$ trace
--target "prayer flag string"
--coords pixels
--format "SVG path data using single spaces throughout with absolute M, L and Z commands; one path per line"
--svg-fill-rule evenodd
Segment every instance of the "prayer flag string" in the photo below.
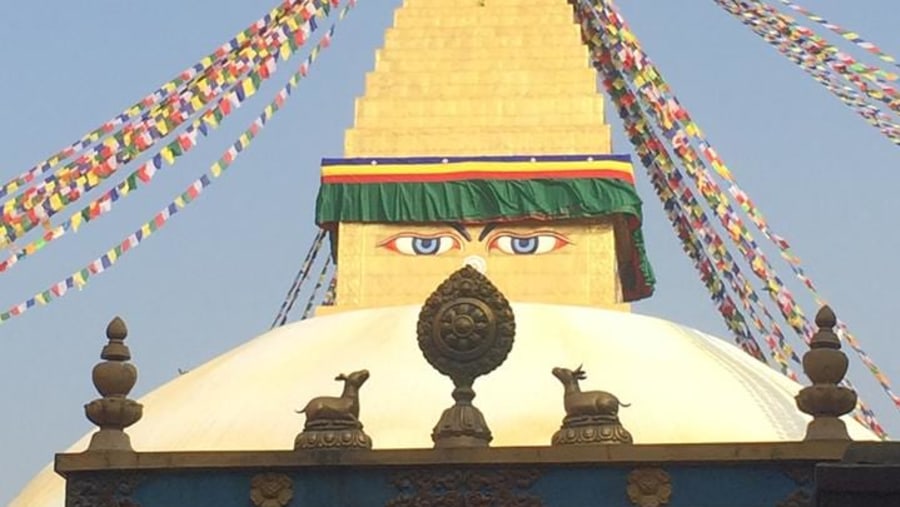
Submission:
M 324 284 L 326 279 L 328 270 L 331 265 L 332 257 L 331 255 L 326 255 L 325 261 L 321 269 L 317 282 L 312 291 L 308 299 L 307 304 L 302 315 L 301 320 L 305 320 L 313 316 L 316 298 Z
M 111 211 L 115 203 L 151 181 L 157 172 L 164 167 L 164 162 L 174 164 L 176 158 L 180 157 L 195 147 L 201 135 L 205 137 L 246 100 L 255 95 L 258 85 L 272 75 L 276 68 L 275 58 L 289 59 L 298 47 L 297 40 L 304 40 L 313 29 L 314 17 L 301 24 L 292 24 L 295 28 L 284 27 L 284 35 L 275 38 L 282 43 L 274 48 L 275 53 L 266 53 L 244 77 L 227 91 L 214 107 L 197 116 L 190 126 L 117 185 L 100 196 L 56 227 L 51 227 L 39 238 L 20 249 L 16 249 L 8 258 L 0 263 L 0 273 L 4 272 L 24 258 L 38 252 L 51 242 L 62 237 L 68 232 L 77 232 L 81 226 Z M 84 178 L 78 181 L 77 192 L 85 193 L 113 174 L 110 172 L 93 178 Z M 296 37 L 295 33 L 304 33 L 303 39 Z M 48 216 L 57 213 L 56 209 L 48 211 Z
M 324 49 L 330 46 L 336 26 L 356 5 L 357 0 L 349 0 L 340 10 L 336 21 L 322 37 L 283 88 L 276 94 L 275 98 L 227 150 L 220 159 L 213 164 L 208 172 L 193 182 L 185 191 L 138 229 L 127 237 L 119 244 L 81 269 L 42 292 L 12 307 L 7 311 L 0 313 L 0 324 L 21 315 L 35 306 L 44 305 L 67 294 L 69 290 L 75 288 L 80 289 L 88 283 L 89 279 L 106 271 L 126 253 L 139 245 L 144 240 L 169 223 L 170 218 L 195 201 L 197 197 L 228 169 L 240 153 L 247 149 L 252 141 L 268 122 L 282 107 L 302 79 L 308 75 L 311 67 Z M 328 0 L 312 0 L 319 5 L 319 12 L 331 13 L 331 7 Z M 340 0 L 329 0 L 335 6 L 340 5 Z
M 833 23 L 803 7 L 789 0 L 778 0 L 783 4 L 789 8 L 803 15 L 812 21 L 817 23 L 847 40 L 853 43 L 862 49 L 874 55 L 883 61 L 892 64 L 896 67 L 900 68 L 895 58 L 881 50 L 877 45 L 864 39 L 858 34 Z
M 819 293 L 811 279 L 807 276 L 800 265 L 799 261 L 789 250 L 789 246 L 786 241 L 768 230 L 768 225 L 758 212 L 749 197 L 739 189 L 733 188 L 732 193 L 745 210 L 750 209 L 757 213 L 750 215 L 762 232 L 768 236 L 778 238 L 779 247 L 783 247 L 783 255 L 798 278 L 811 292 L 817 304 L 822 305 L 826 304 L 825 300 Z M 852 348 L 892 401 L 896 408 L 900 408 L 900 398 L 892 390 L 890 381 L 884 373 L 864 350 L 859 342 L 849 330 L 844 322 L 838 321 L 838 327 L 839 333 Z M 758 12 L 746 12 L 742 19 L 748 19 L 754 28 L 764 24 L 757 18 Z M 895 124 L 891 124 L 887 133 L 894 135 L 896 140 L 900 144 L 900 129 Z M 858 103 L 860 99 L 854 96 L 851 89 L 849 96 Z
M 0 198 L 7 196 L 34 180 L 37 176 L 50 170 L 61 162 L 75 155 L 78 151 L 90 146 L 120 125 L 136 117 L 147 108 L 156 105 L 178 91 L 182 86 L 217 63 L 223 57 L 241 47 L 245 40 L 257 33 L 277 19 L 281 17 L 284 11 L 295 4 L 310 0 L 285 0 L 282 4 L 272 10 L 195 64 L 179 73 L 176 77 L 168 81 L 139 101 L 60 151 L 0 186 Z
M 655 189 L 686 253 L 691 257 L 728 327 L 735 334 L 738 344 L 751 355 L 760 359 L 762 355 L 755 341 L 748 342 L 745 332 L 746 325 L 743 317 L 725 291 L 725 286 L 718 280 L 717 269 L 721 270 L 731 288 L 738 296 L 754 327 L 764 335 L 772 356 L 786 375 L 796 377 L 789 367 L 788 359 L 800 360 L 789 346 L 782 351 L 776 344 L 785 342 L 782 331 L 743 274 L 691 191 L 683 183 L 684 178 L 662 143 L 653 132 L 646 117 L 641 110 L 638 99 L 620 72 L 612 66 L 611 58 L 589 17 L 583 16 L 582 30 L 591 49 L 595 65 L 604 77 L 604 84 L 624 122 L 626 132 L 649 173 Z M 698 237 L 702 238 L 708 252 L 714 257 L 714 263 L 707 258 Z M 766 317 L 767 326 L 759 315 L 758 310 Z
M 286 296 L 280 307 L 278 312 L 269 329 L 273 329 L 282 325 L 286 322 L 289 313 L 295 303 L 304 282 L 308 278 L 309 274 L 325 238 L 327 234 L 326 229 L 319 229 L 304 259 L 298 272 L 293 280 Z
M 805 317 L 788 290 L 774 274 L 752 237 L 733 212 L 727 198 L 709 178 L 702 163 L 695 165 L 699 160 L 688 142 L 678 138 L 678 132 L 671 126 L 680 119 L 688 122 L 688 130 L 692 129 L 694 135 L 700 137 L 702 147 L 706 148 L 710 145 L 703 138 L 701 132 L 684 109 L 680 107 L 675 98 L 666 96 L 669 87 L 638 45 L 635 37 L 626 27 L 622 18 L 612 9 L 610 4 L 604 3 L 604 12 L 593 11 L 594 16 L 603 28 L 600 32 L 618 37 L 609 43 L 611 54 L 617 57 L 622 57 L 618 63 L 623 69 L 632 71 L 636 85 L 651 107 L 661 104 L 676 104 L 678 113 L 666 123 L 666 108 L 653 112 L 659 126 L 692 177 L 709 205 L 714 209 L 756 275 L 766 282 L 766 287 L 784 317 L 806 341 L 812 334 Z M 877 433 L 880 427 L 871 411 L 861 404 L 863 416 Z M 726 175 L 733 184 L 733 177 L 719 159 L 718 173 Z M 736 226 L 736 231 L 729 228 L 729 224 Z M 710 158 L 705 148 L 704 154 Z M 722 213 L 723 206 L 726 213 Z
M 898 75 L 893 72 L 888 72 L 880 68 L 859 62 L 852 56 L 842 51 L 808 27 L 801 25 L 793 18 L 784 14 L 775 8 L 758 0 L 750 0 L 744 3 L 753 7 L 758 11 L 763 11 L 789 28 L 794 37 L 805 46 L 812 50 L 818 58 L 859 86 L 869 97 L 886 103 L 893 111 L 900 111 L 900 101 L 897 96 L 897 92 L 890 83 L 898 80 Z M 866 84 L 859 81 L 859 77 L 863 77 L 876 85 L 880 90 L 871 90 Z
M 851 108 L 895 144 L 900 145 L 900 127 L 889 115 L 873 104 L 851 87 L 845 85 L 838 76 L 844 77 L 866 92 L 892 104 L 895 111 L 900 107 L 900 100 L 895 92 L 887 94 L 883 91 L 874 90 L 862 83 L 859 78 L 848 73 L 846 65 L 827 60 L 829 52 L 814 41 L 810 41 L 810 37 L 798 27 L 784 18 L 767 14 L 760 5 L 752 6 L 746 2 L 737 3 L 725 0 L 713 0 L 722 8 L 739 19 L 745 25 L 810 75 L 844 103 Z
M 248 96 L 254 94 L 259 83 L 269 77 L 274 58 L 280 54 L 283 59 L 289 57 L 296 46 L 286 47 L 286 43 L 295 44 L 295 40 L 304 41 L 309 32 L 308 22 L 300 23 L 300 19 L 307 16 L 302 10 L 286 18 L 258 40 L 235 56 L 237 61 L 199 83 L 201 89 L 188 100 L 177 100 L 181 107 L 173 107 L 161 113 L 155 109 L 157 114 L 136 126 L 130 125 L 108 138 L 90 155 L 83 155 L 43 183 L 29 189 L 23 194 L 4 203 L 2 220 L 0 218 L 0 237 L 5 237 L 7 242 L 13 241 L 42 222 L 50 230 L 49 218 L 79 198 L 163 138 L 173 136 L 175 130 L 185 121 L 196 116 L 200 116 L 189 129 L 163 149 L 162 154 L 168 159 L 181 150 L 190 149 L 196 142 L 198 129 L 204 136 L 209 128 L 215 128 L 221 119 L 230 112 L 231 103 L 241 102 Z M 218 107 L 200 114 L 208 104 L 215 101 Z M 223 90 L 236 82 L 241 84 L 230 89 L 222 100 Z
M 608 1 L 601 1 L 601 5 L 592 5 L 589 0 L 579 0 L 583 15 L 594 18 L 594 28 L 600 39 L 588 42 L 606 45 L 611 58 L 621 70 L 630 76 L 639 92 L 638 96 L 650 110 L 660 129 L 697 185 L 701 195 L 720 220 L 756 275 L 766 283 L 766 287 L 784 317 L 804 339 L 808 339 L 812 329 L 788 290 L 772 271 L 764 256 L 732 208 L 727 197 L 709 177 L 704 164 L 691 145 L 690 138 L 699 139 L 700 150 L 712 164 L 716 171 L 736 187 L 733 178 L 727 168 L 717 156 L 696 125 L 674 97 L 668 96 L 669 88 L 638 45 L 637 40 Z M 873 429 L 879 428 L 872 412 L 864 407 L 864 417 Z M 786 343 L 780 343 L 782 350 L 788 351 Z
M 640 47 L 639 43 L 609 0 L 599 0 L 602 7 L 592 10 L 602 23 L 607 23 L 602 32 L 616 39 L 610 46 L 611 54 L 620 61 L 623 69 L 635 79 L 636 85 L 651 106 L 660 127 L 682 161 L 710 206 L 714 209 L 756 275 L 766 283 L 766 289 L 787 321 L 804 340 L 808 341 L 812 334 L 811 326 L 791 293 L 774 272 L 752 236 L 734 212 L 727 197 L 709 177 L 705 165 L 693 149 L 690 140 L 696 140 L 700 151 L 719 175 L 731 185 L 729 190 L 760 231 L 777 247 L 795 274 L 813 294 L 818 304 L 826 303 L 801 268 L 799 259 L 791 253 L 787 240 L 772 231 L 759 210 L 738 186 L 734 177 L 686 110 L 670 92 L 671 88 Z M 897 408 L 900 409 L 900 399 L 893 393 L 888 379 L 854 338 L 847 341 L 876 379 Z

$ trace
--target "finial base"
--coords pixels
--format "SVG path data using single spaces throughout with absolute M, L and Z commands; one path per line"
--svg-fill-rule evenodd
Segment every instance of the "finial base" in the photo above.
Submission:
M 84 406 L 86 417 L 100 428 L 94 435 L 88 448 L 89 451 L 102 450 L 133 450 L 128 435 L 124 432 L 124 428 L 129 427 L 141 419 L 143 406 L 137 402 L 124 397 L 120 398 L 107 397 L 94 400 Z
M 633 437 L 624 427 L 616 416 L 598 415 L 600 416 L 588 416 L 566 417 L 563 421 L 562 427 L 552 437 L 551 444 L 555 446 L 574 445 L 584 445 L 633 444 Z
M 294 450 L 336 450 L 359 449 L 372 449 L 372 440 L 362 429 L 362 424 L 357 421 L 316 421 L 305 426 L 303 431 L 295 437 Z
M 128 434 L 119 429 L 100 429 L 92 435 L 87 451 L 91 452 L 102 451 L 123 451 L 132 452 L 134 451 Z
M 491 431 L 488 427 L 483 415 L 479 409 L 470 404 L 457 403 L 452 407 L 445 410 L 434 429 L 431 437 L 435 443 L 435 448 L 474 447 L 488 447 L 492 437 Z
M 837 417 L 819 416 L 814 419 L 808 424 L 806 433 L 804 440 L 808 441 L 817 440 L 831 440 L 848 441 L 852 440 L 848 433 L 845 422 Z

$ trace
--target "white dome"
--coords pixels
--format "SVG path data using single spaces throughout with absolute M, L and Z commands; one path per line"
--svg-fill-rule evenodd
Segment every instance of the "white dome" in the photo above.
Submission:
M 513 304 L 518 329 L 512 351 L 503 366 L 475 382 L 475 405 L 481 409 L 494 435 L 493 446 L 546 446 L 564 417 L 562 384 L 550 374 L 556 365 L 572 368 L 583 363 L 589 378 L 581 383 L 584 390 L 607 390 L 632 406 L 619 411 L 622 422 L 638 443 L 767 442 L 801 440 L 808 418 L 798 411 L 793 398 L 800 386 L 718 338 L 663 320 L 634 314 L 581 307 L 535 304 Z M 417 305 L 355 311 L 301 321 L 267 333 L 167 383 L 143 398 L 144 418 L 129 430 L 134 448 L 141 451 L 291 449 L 305 418 L 294 412 L 314 396 L 339 394 L 341 385 L 333 380 L 336 374 L 367 368 L 372 375 L 360 391 L 361 419 L 376 448 L 432 447 L 430 434 L 442 411 L 452 405 L 452 382 L 432 368 L 423 357 L 416 340 Z M 12 507 L 62 507 L 64 482 L 48 468 L 41 472 L 12 503 Z M 848 428 L 853 439 L 875 439 L 863 426 L 848 418 Z M 87 436 L 70 449 L 75 453 L 87 447 Z

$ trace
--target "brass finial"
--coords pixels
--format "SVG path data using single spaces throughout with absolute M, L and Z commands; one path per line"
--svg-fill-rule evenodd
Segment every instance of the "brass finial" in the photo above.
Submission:
M 841 350 L 840 340 L 833 329 L 837 322 L 834 312 L 826 305 L 820 309 L 815 318 L 818 329 L 810 341 L 810 350 L 805 353 L 802 360 L 804 372 L 814 385 L 803 388 L 796 397 L 797 406 L 803 412 L 813 416 L 813 420 L 808 424 L 805 440 L 851 440 L 845 424 L 839 417 L 852 411 L 857 401 L 857 395 L 853 390 L 837 385 L 843 380 L 848 368 L 848 358 Z
M 551 438 L 552 445 L 617 444 L 633 444 L 632 436 L 622 425 L 618 416 L 619 408 L 630 406 L 620 402 L 616 395 L 603 391 L 581 391 L 578 381 L 586 379 L 586 373 L 581 366 L 574 370 L 559 367 L 553 368 L 552 373 L 564 385 L 564 406 L 566 414 L 561 427 Z
M 295 450 L 312 449 L 346 449 L 350 448 L 371 449 L 373 440 L 363 432 L 363 426 L 359 419 L 359 390 L 370 376 L 369 370 L 360 370 L 347 375 L 339 374 L 334 380 L 345 382 L 341 397 L 331 397 L 323 396 L 314 398 L 308 402 L 304 409 L 297 412 L 307 415 L 304 429 L 295 439 Z
M 108 324 L 106 332 L 109 343 L 102 348 L 101 356 L 104 360 L 93 367 L 92 378 L 95 387 L 102 397 L 84 405 L 87 418 L 101 428 L 91 437 L 88 451 L 133 451 L 129 437 L 123 430 L 135 423 L 142 417 L 142 405 L 127 397 L 137 380 L 137 368 L 127 361 L 131 359 L 130 350 L 124 343 L 127 333 L 127 328 L 122 318 L 116 317 Z
M 441 373 L 450 376 L 455 386 L 452 395 L 456 403 L 450 408 L 444 411 L 431 435 L 436 447 L 486 447 L 493 437 L 480 410 L 471 403 L 476 394 L 472 387 L 475 379 L 499 367 L 505 360 L 512 347 L 515 333 L 514 315 L 508 301 L 490 281 L 476 269 L 467 265 L 454 273 L 431 294 L 420 312 L 417 329 L 419 347 L 430 364 Z

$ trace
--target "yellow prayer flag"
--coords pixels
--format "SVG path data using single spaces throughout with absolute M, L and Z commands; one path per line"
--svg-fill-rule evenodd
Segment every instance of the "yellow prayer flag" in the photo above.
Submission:
M 200 91 L 204 93 L 210 93 L 211 89 L 207 78 L 204 77 L 197 81 L 197 86 Z
M 155 125 L 158 130 L 162 136 L 166 136 L 169 132 L 168 128 L 163 120 L 155 121 Z
M 191 99 L 191 105 L 195 110 L 199 110 L 203 108 L 204 105 L 200 97 L 195 95 Z
M 713 166 L 717 173 L 725 179 L 729 181 L 733 181 L 733 177 L 729 169 L 723 164 L 719 162 L 713 162 Z
M 175 156 L 171 149 L 168 146 L 163 148 L 160 152 L 160 154 L 165 161 L 170 165 L 173 165 L 175 161 Z
M 250 97 L 256 93 L 256 87 L 251 79 L 247 79 L 243 81 L 242 86 L 246 97 Z
M 256 57 L 257 53 L 255 49 L 251 47 L 245 47 L 239 54 L 239 56 L 246 59 L 252 59 Z
M 70 220 L 71 225 L 73 230 L 77 232 L 81 225 L 83 221 L 83 217 L 80 213 L 72 216 Z
M 141 226 L 141 230 L 143 237 L 151 236 L 152 232 L 152 231 L 149 224 L 145 224 Z
M 89 171 L 86 176 L 87 176 L 87 182 L 90 187 L 94 187 L 100 183 L 99 179 L 94 172 L 90 171 Z M 81 180 L 81 178 L 78 179 Z
M 50 198 L 50 206 L 53 211 L 58 211 L 60 210 L 65 206 L 60 197 L 59 194 L 54 193 Z
M 83 277 L 81 272 L 78 272 L 74 274 L 73 279 L 75 283 L 76 286 L 80 288 L 86 284 L 86 282 Z
M 215 178 L 220 176 L 222 172 L 222 170 L 221 163 L 217 162 L 212 165 L 211 170 L 211 172 Z
M 289 60 L 292 54 L 290 47 L 286 44 L 284 44 L 279 48 L 279 52 L 280 58 L 284 61 Z
M 118 256 L 117 255 L 115 249 L 110 249 L 106 254 L 110 261 L 112 263 L 116 261 Z

